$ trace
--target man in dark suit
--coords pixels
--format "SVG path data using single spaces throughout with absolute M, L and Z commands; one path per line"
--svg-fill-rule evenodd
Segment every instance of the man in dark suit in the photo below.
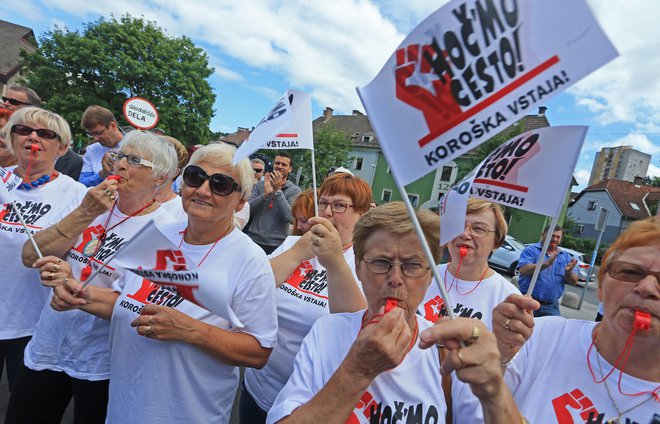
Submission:
M 56 161 L 55 165 L 55 169 L 61 173 L 67 175 L 73 179 L 78 181 L 81 171 L 83 163 L 82 157 L 69 148 L 63 156 L 59 157 Z

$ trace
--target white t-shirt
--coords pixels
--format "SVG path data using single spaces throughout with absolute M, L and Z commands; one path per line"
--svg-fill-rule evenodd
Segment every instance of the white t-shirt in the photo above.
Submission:
M 130 325 L 145 304 L 154 303 L 171 307 L 193 318 L 226 330 L 235 331 L 229 322 L 184 299 L 174 292 L 128 273 L 113 284 L 113 289 L 121 292 L 113 311 L 110 336 L 111 370 L 107 423 L 228 423 L 239 378 L 238 368 L 221 362 L 198 348 L 183 342 L 161 341 L 140 336 Z M 181 249 L 185 255 L 196 263 L 202 262 L 200 267 L 213 269 L 217 274 L 217 284 L 230 284 L 234 289 L 230 305 L 245 328 L 239 331 L 252 335 L 263 347 L 273 348 L 277 337 L 277 328 L 274 277 L 268 260 L 263 251 L 238 229 L 234 230 L 220 240 L 209 254 L 212 245 L 196 246 L 182 242 Z M 161 231 L 178 246 L 187 223 L 180 222 L 161 227 Z
M 187 221 L 188 217 L 183 208 L 182 203 L 182 199 L 178 194 L 176 196 L 160 205 L 177 221 Z
M 321 317 L 329 314 L 326 270 L 315 257 L 310 260 L 303 262 L 295 272 L 283 283 L 279 285 L 276 291 L 278 323 L 279 327 L 277 347 L 272 352 L 268 362 L 261 370 L 247 369 L 244 378 L 244 383 L 247 389 L 262 410 L 267 411 L 272 405 L 275 398 L 287 381 L 293 370 L 293 362 L 303 340 L 316 320 Z M 275 257 L 292 247 L 301 236 L 288 236 L 282 244 L 269 257 Z M 355 263 L 352 245 L 344 252 L 344 256 L 352 272 L 355 281 L 361 286 L 355 273 Z
M 535 320 L 535 328 L 532 336 L 508 368 L 505 379 L 522 414 L 532 423 L 555 423 L 564 424 L 592 422 L 601 424 L 618 417 L 618 413 L 605 388 L 606 383 L 618 409 L 622 412 L 629 410 L 620 418 L 620 422 L 645 424 L 654 422 L 660 412 L 658 405 L 649 395 L 631 396 L 622 395 L 617 387 L 620 371 L 616 369 L 605 383 L 596 384 L 588 368 L 587 353 L 592 340 L 592 331 L 597 322 L 577 320 L 567 320 L 561 317 L 543 317 Z M 655 390 L 659 382 L 645 381 L 623 373 L 621 384 L 622 392 L 629 394 Z M 590 356 L 591 367 L 599 382 L 612 368 L 598 353 L 594 346 Z
M 31 335 L 39 318 L 42 308 L 49 298 L 51 289 L 42 285 L 38 269 L 23 266 L 21 257 L 23 245 L 29 240 L 15 212 L 8 212 L 6 205 L 0 205 L 0 244 L 3 251 L 0 270 L 0 340 L 14 339 Z M 58 221 L 64 209 L 72 204 L 79 205 L 86 192 L 86 187 L 61 173 L 56 179 L 38 188 L 30 190 L 12 190 L 11 195 L 16 202 L 32 234 L 50 226 Z
M 496 272 L 491 276 L 483 279 L 477 288 L 478 281 L 466 281 L 455 278 L 448 269 L 448 264 L 438 265 L 438 272 L 446 280 L 445 285 L 456 316 L 480 319 L 490 330 L 492 326 L 492 310 L 510 294 L 520 294 L 519 290 L 502 276 Z M 444 307 L 444 303 L 434 277 L 418 309 L 418 313 L 431 322 L 436 322 L 439 317 L 447 315 Z
M 53 310 L 47 302 L 43 308 L 32 338 L 25 349 L 24 363 L 29 369 L 62 371 L 74 378 L 95 381 L 108 379 L 110 375 L 110 365 L 108 343 L 110 322 L 80 310 L 61 312 Z M 128 240 L 152 220 L 163 223 L 172 221 L 172 217 L 161 207 L 151 213 L 129 218 L 114 228 L 112 227 L 127 217 L 115 208 L 107 225 L 108 235 L 102 247 L 94 257 L 93 268 L 100 267 L 99 261 L 103 262 L 112 255 Z M 67 255 L 67 262 L 71 265 L 73 277 L 80 279 L 82 270 L 92 254 L 93 236 L 106 224 L 110 211 L 95 219 L 76 241 Z M 112 284 L 121 274 L 115 262 L 111 262 L 89 284 L 99 287 L 110 288 Z M 142 264 L 124 260 L 120 265 L 137 267 Z
M 446 403 L 441 385 L 440 363 L 437 349 L 433 348 L 421 350 L 415 340 L 412 348 L 399 366 L 376 377 L 361 397 L 347 423 L 389 422 L 445 423 Z M 320 318 L 314 325 L 305 339 L 295 360 L 295 367 L 291 377 L 279 394 L 268 414 L 267 423 L 274 423 L 289 415 L 297 408 L 306 403 L 322 389 L 340 365 L 359 334 L 364 310 L 354 313 L 334 314 Z M 417 320 L 420 332 L 433 325 L 417 315 Z M 369 420 L 372 407 L 375 414 L 381 413 L 379 417 Z M 324 422 L 321 417 L 317 422 Z

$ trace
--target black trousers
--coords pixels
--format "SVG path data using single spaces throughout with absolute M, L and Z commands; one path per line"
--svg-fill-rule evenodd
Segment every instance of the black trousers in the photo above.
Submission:
M 254 400 L 243 384 L 242 386 L 241 395 L 239 406 L 239 424 L 265 424 L 267 415 L 267 412 L 262 410 Z
M 69 376 L 63 372 L 47 370 L 41 371 L 32 370 L 22 365 L 13 391 L 9 402 L 5 419 L 5 424 L 31 423 L 60 423 L 64 413 L 70 401 L 74 397 L 74 423 L 96 423 L 103 424 L 105 421 L 108 399 L 109 380 L 93 381 L 78 379 Z
M 32 336 L 27 336 L 20 338 L 14 339 L 0 340 L 0 378 L 2 377 L 3 365 L 6 365 L 9 391 L 12 392 L 19 370 L 23 364 L 24 350 Z

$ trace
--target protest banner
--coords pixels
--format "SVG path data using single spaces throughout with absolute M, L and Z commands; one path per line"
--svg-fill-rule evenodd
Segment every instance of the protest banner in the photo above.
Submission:
M 388 60 L 374 80 L 358 91 L 396 181 L 400 185 L 406 185 L 434 170 L 439 166 L 469 151 L 511 125 L 539 102 L 545 102 L 594 70 L 616 57 L 617 52 L 598 25 L 584 0 L 559 0 L 550 2 L 471 0 L 454 0 L 436 11 L 411 32 Z
M 448 192 L 441 201 L 439 210 L 442 226 L 440 243 L 444 244 L 463 233 L 468 198 L 473 197 L 508 206 L 548 216 L 558 216 L 561 210 L 588 127 L 584 126 L 558 126 L 533 130 L 514 137 L 504 143 L 492 152 L 474 169 Z
M 134 127 L 141 130 L 148 130 L 154 128 L 158 124 L 159 116 L 156 106 L 148 100 L 140 97 L 133 97 L 125 100 L 123 107 L 123 114 L 128 123 Z
M 288 90 L 273 109 L 262 119 L 235 153 L 233 163 L 236 164 L 253 153 L 261 149 L 313 149 L 313 141 L 311 123 L 311 96 L 306 93 L 294 90 Z
M 112 259 L 116 265 L 154 283 L 171 289 L 186 299 L 231 322 L 234 327 L 239 328 L 244 327 L 228 304 L 232 294 L 226 284 L 220 284 L 223 272 L 231 272 L 222 270 L 204 271 L 198 270 L 195 262 L 185 256 L 181 250 L 159 230 L 156 224 L 152 221 L 146 225 L 116 253 Z M 141 263 L 140 269 L 122 265 L 127 259 L 132 263 Z

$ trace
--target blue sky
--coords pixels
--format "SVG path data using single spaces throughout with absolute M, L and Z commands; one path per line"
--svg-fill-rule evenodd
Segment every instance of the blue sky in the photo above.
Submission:
M 241 2 L 226 0 L 199 1 L 193 0 L 100 1 L 96 0 L 21 0 L 13 2 L 0 2 L 0 18 L 33 29 L 38 37 L 56 25 L 79 31 L 83 24 L 111 14 L 118 16 L 128 13 L 155 21 L 172 36 L 186 35 L 206 50 L 216 71 L 210 80 L 217 96 L 211 129 L 232 132 L 239 126 L 253 127 L 287 88 L 296 88 L 312 93 L 314 117 L 319 116 L 327 105 L 342 115 L 355 109 L 363 110 L 354 87 L 364 85 L 374 77 L 387 58 L 412 28 L 446 1 L 414 0 L 406 2 L 399 0 L 334 0 L 330 2 L 314 2 L 302 0 L 252 0 Z M 585 187 L 596 151 L 605 146 L 632 145 L 642 151 L 653 155 L 649 175 L 660 176 L 660 26 L 660 2 L 641 0 L 588 0 L 597 19 L 620 53 L 619 57 L 547 103 L 547 115 L 552 125 L 589 125 L 590 129 L 575 172 L 581 189 Z

